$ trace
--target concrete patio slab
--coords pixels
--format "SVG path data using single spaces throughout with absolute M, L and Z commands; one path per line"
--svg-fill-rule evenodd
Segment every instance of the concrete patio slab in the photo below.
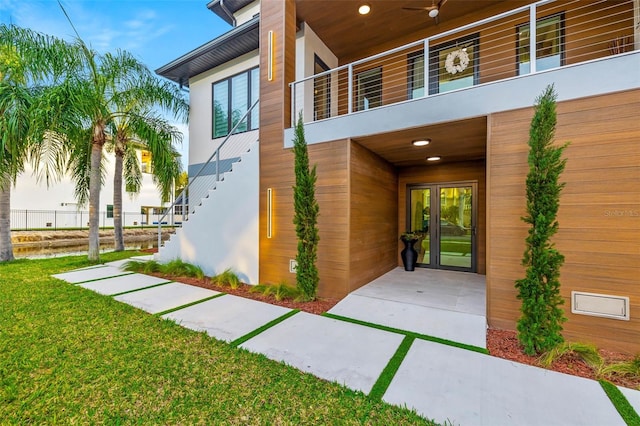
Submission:
M 94 268 L 76 270 L 59 274 L 53 275 L 53 277 L 64 280 L 74 284 L 89 281 L 102 279 L 110 277 L 120 276 L 128 273 L 123 271 L 116 267 L 110 266 L 103 266 Z
M 470 314 L 387 300 L 361 296 L 356 293 L 349 295 L 330 310 L 329 313 L 391 327 L 415 332 L 484 348 L 486 347 L 486 320 L 484 316 Z
M 224 341 L 230 342 L 245 335 L 271 321 L 291 311 L 290 309 L 231 295 L 223 295 L 223 296 L 164 315 L 163 318 L 175 320 L 180 325 L 193 330 L 206 332 L 211 336 Z
M 571 376 L 494 357 L 426 341 L 416 339 L 383 398 L 387 402 L 414 408 L 421 414 L 438 422 L 450 421 L 454 424 L 467 425 L 549 425 L 612 426 L 625 424 L 597 381 Z
M 134 274 L 123 275 L 79 284 L 79 286 L 89 289 L 101 294 L 108 295 L 114 295 L 120 293 L 136 290 L 155 285 L 170 282 L 169 280 L 141 274 L 134 273 Z
M 148 255 L 134 256 L 133 257 L 129 258 L 129 260 L 144 261 L 149 261 L 154 260 L 154 255 L 152 254 Z
M 125 259 L 109 262 L 108 262 L 104 264 L 110 266 L 115 267 L 121 269 L 123 269 L 123 266 L 127 263 L 133 260 L 133 261 L 137 261 L 131 258 L 127 258 L 129 259 Z M 140 262 L 140 260 L 136 260 L 139 262 Z
M 636 413 L 640 414 L 640 390 L 635 390 L 623 387 L 617 386 L 620 390 L 627 399 L 633 408 L 635 409 Z
M 473 273 L 419 268 L 412 272 L 404 271 L 404 268 L 396 268 L 351 293 L 356 295 L 454 311 L 485 316 L 486 312 L 486 295 L 485 276 Z
M 185 284 L 175 282 L 160 286 L 120 295 L 113 297 L 117 300 L 128 304 L 153 314 L 161 312 L 211 297 L 221 293 L 215 291 Z
M 404 336 L 329 318 L 300 312 L 249 340 L 240 346 L 250 351 L 263 354 L 273 360 L 280 361 L 324 379 L 337 382 L 350 388 L 369 393 L 388 362 L 399 346 Z

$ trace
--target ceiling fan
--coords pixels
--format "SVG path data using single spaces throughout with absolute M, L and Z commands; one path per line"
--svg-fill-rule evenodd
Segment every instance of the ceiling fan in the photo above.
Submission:
M 440 0 L 436 5 L 435 0 L 432 0 L 432 6 L 416 7 L 405 7 L 402 9 L 409 10 L 427 11 L 430 17 L 436 20 L 437 24 L 439 20 L 438 18 L 440 9 L 448 0 Z

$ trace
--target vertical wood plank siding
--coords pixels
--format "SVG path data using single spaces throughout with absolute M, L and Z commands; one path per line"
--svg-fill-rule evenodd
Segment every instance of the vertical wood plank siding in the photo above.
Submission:
M 589 341 L 602 346 L 637 353 L 640 349 L 640 194 L 640 119 L 640 89 L 623 93 L 606 95 L 559 103 L 556 143 L 572 142 L 565 152 L 567 166 L 561 180 L 567 184 L 562 193 L 558 218 L 560 230 L 552 240 L 567 259 L 561 270 L 561 292 L 565 302 L 564 308 L 568 319 L 564 326 L 567 339 L 575 341 Z M 516 299 L 515 280 L 523 277 L 524 270 L 520 263 L 528 228 L 519 218 L 525 214 L 525 180 L 527 172 L 528 135 L 533 109 L 524 109 L 491 115 L 490 123 L 488 179 L 489 193 L 489 257 L 487 274 L 488 296 L 488 319 L 491 326 L 513 329 L 519 314 L 520 301 Z M 572 290 L 631 297 L 631 321 L 624 321 L 571 314 L 570 294 Z

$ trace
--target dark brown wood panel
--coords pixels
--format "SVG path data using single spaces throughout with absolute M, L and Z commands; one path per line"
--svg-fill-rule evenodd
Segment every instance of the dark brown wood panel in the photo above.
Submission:
M 398 201 L 398 180 L 395 168 L 385 160 L 357 143 L 351 143 L 350 152 L 350 225 L 349 233 L 350 257 L 349 291 L 352 291 L 396 267 L 398 228 L 397 230 Z
M 558 219 L 560 228 L 553 240 L 566 259 L 561 271 L 561 293 L 565 301 L 564 307 L 568 320 L 564 325 L 566 338 L 576 341 L 589 341 L 605 347 L 636 353 L 640 350 L 640 305 L 640 198 L 640 144 L 640 121 L 636 118 L 640 107 L 640 89 L 625 92 L 558 103 L 557 143 L 571 142 L 565 153 L 567 165 L 561 179 L 566 185 L 562 193 Z M 489 252 L 490 256 L 487 261 L 488 319 L 491 326 L 514 329 L 521 303 L 516 299 L 515 280 L 523 276 L 524 270 L 520 263 L 528 228 L 519 218 L 525 214 L 525 180 L 527 172 L 528 133 L 533 108 L 492 115 L 489 120 L 488 155 Z M 572 290 L 631 297 L 631 321 L 624 321 L 570 314 L 570 296 Z
M 403 168 L 399 169 L 398 190 L 398 213 L 397 222 L 399 231 L 406 229 L 406 205 L 407 185 L 425 183 L 437 183 L 467 181 L 478 181 L 478 192 L 476 196 L 477 208 L 477 241 L 476 245 L 477 255 L 477 273 L 486 274 L 486 203 L 485 160 L 464 162 Z M 396 260 L 398 265 L 402 265 L 400 257 L 401 244 L 396 238 Z

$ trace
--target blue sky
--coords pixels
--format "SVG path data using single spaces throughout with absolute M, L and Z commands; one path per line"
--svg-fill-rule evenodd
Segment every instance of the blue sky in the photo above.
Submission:
M 101 53 L 123 49 L 132 53 L 152 70 L 164 65 L 227 31 L 232 27 L 206 8 L 207 0 L 61 0 L 62 3 L 83 40 L 93 48 Z M 0 23 L 10 23 L 69 40 L 74 36 L 73 31 L 56 0 L 0 0 Z M 181 150 L 185 165 L 188 142 L 185 126 L 179 126 L 185 135 L 185 142 Z

